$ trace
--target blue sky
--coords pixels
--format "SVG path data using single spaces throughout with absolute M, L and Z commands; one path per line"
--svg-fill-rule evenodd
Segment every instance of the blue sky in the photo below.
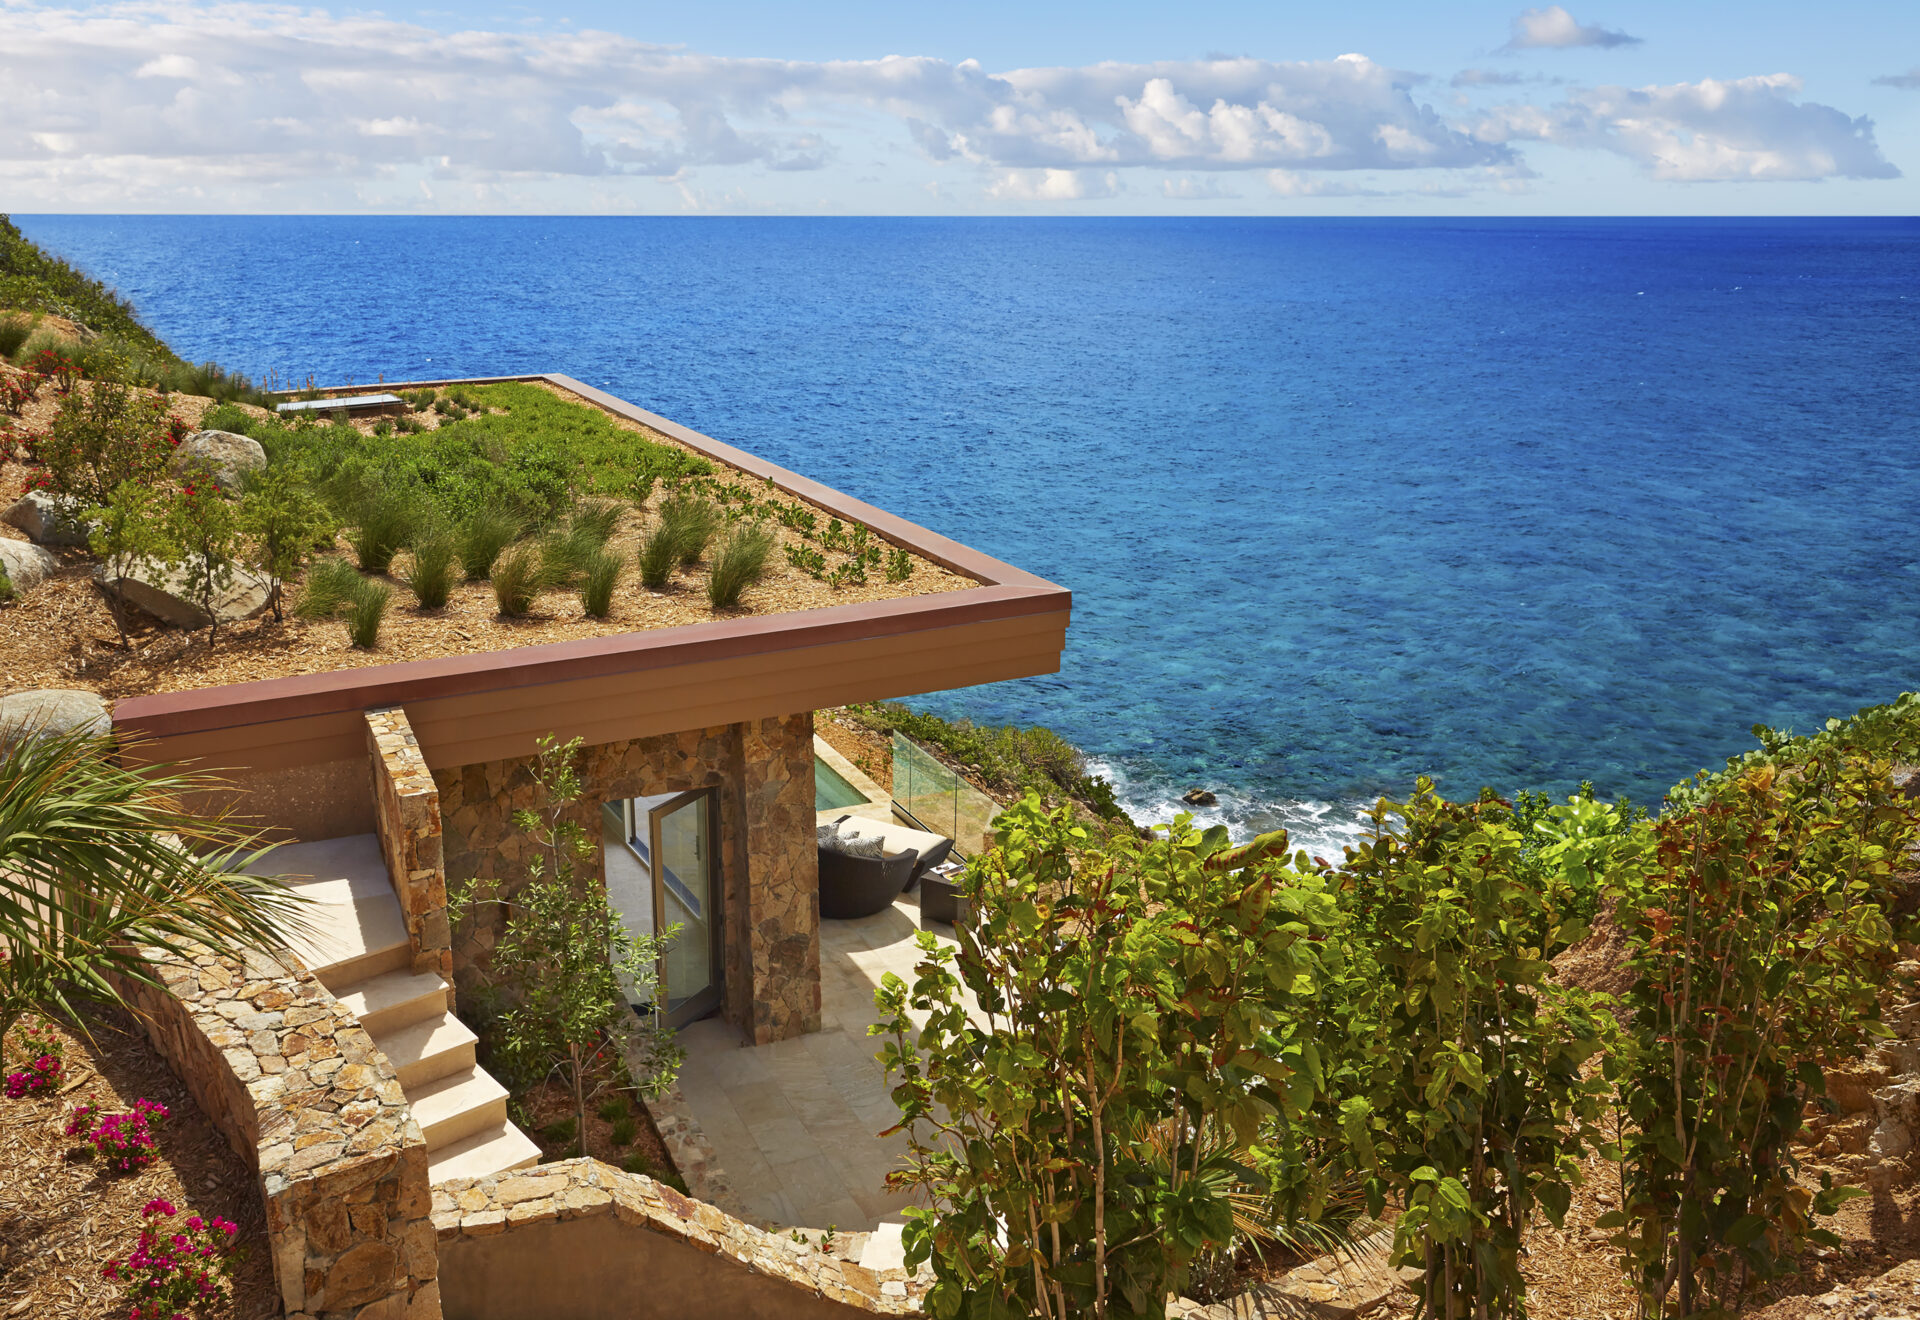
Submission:
M 952 214 L 1915 214 L 1920 196 L 1920 5 L 1743 3 L 1147 4 L 780 4 L 312 7 L 168 0 L 91 4 L 0 0 L 0 209 L 17 211 L 672 212 Z

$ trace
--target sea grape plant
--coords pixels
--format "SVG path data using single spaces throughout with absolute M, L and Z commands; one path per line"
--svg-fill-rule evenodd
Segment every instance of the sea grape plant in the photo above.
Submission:
M 1823 1069 L 1857 1052 L 1864 1041 L 1890 1034 L 1878 1020 L 1878 992 L 1896 955 L 1888 880 L 1920 839 L 1920 813 L 1893 783 L 1890 755 L 1851 744 L 1843 734 L 1703 780 L 1692 804 L 1651 827 L 1658 846 L 1643 866 L 1614 876 L 1615 909 L 1632 947 L 1631 1029 L 1627 1045 L 1607 1063 L 1629 1122 L 1622 1139 L 1623 1205 L 1605 1218 L 1649 1316 L 1716 1316 L 1737 1313 L 1752 1287 L 1785 1271 L 1808 1240 L 1833 1244 L 1839 1239 L 1812 1221 L 1864 1190 L 1823 1183 L 1817 1192 L 1798 1182 L 1791 1146 L 1806 1106 L 1826 1093 Z
M 1338 1086 L 1340 1129 L 1361 1166 L 1370 1172 L 1369 1207 L 1377 1216 L 1390 1198 L 1403 1208 L 1395 1227 L 1393 1260 L 1424 1271 L 1416 1290 L 1423 1316 L 1499 1320 L 1526 1315 L 1520 1264 L 1523 1236 L 1537 1213 L 1559 1226 L 1569 1206 L 1581 1158 L 1598 1140 L 1605 1083 L 1582 1070 L 1606 1045 L 1612 1020 L 1583 994 L 1550 981 L 1541 936 L 1565 945 L 1585 933 L 1527 874 L 1511 810 L 1499 800 L 1448 803 L 1422 778 L 1407 803 L 1378 803 L 1369 835 L 1344 861 L 1341 898 L 1353 917 L 1349 947 L 1362 973 L 1347 983 L 1355 995 Z
M 1235 1236 L 1232 1190 L 1264 1122 L 1299 1120 L 1320 1090 L 1323 1067 L 1311 1005 L 1335 946 L 1321 942 L 1337 917 L 1319 876 L 1284 870 L 1285 832 L 1231 850 L 1223 827 L 1197 834 L 1184 819 L 1150 842 L 1116 831 L 1097 844 L 1067 808 L 1049 809 L 1032 793 L 996 819 L 1001 847 L 972 862 L 965 885 L 976 915 L 956 954 L 924 932 L 913 984 L 889 973 L 876 995 L 884 1060 L 909 1144 L 908 1167 L 889 1176 L 892 1186 L 919 1188 L 932 1208 L 908 1210 L 908 1263 L 932 1260 L 937 1281 L 925 1304 L 933 1317 L 1159 1317 L 1197 1254 Z

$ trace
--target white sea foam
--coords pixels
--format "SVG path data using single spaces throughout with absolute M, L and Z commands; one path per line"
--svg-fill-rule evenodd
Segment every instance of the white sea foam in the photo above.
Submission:
M 1236 843 L 1282 827 L 1289 832 L 1291 846 L 1338 864 L 1345 847 L 1359 843 L 1368 833 L 1367 813 L 1374 803 L 1358 799 L 1327 802 L 1259 797 L 1233 787 L 1209 783 L 1206 787 L 1216 795 L 1218 801 L 1212 806 L 1191 806 L 1181 800 L 1181 790 L 1150 775 L 1130 773 L 1122 763 L 1088 758 L 1088 771 L 1110 781 L 1118 801 L 1138 824 L 1167 824 L 1183 811 L 1192 815 L 1195 825 L 1203 829 L 1224 823 Z

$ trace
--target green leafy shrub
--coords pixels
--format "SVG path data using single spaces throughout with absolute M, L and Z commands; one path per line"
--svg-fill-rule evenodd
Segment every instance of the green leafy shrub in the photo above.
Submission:
M 115 489 L 128 480 L 155 486 L 167 474 L 173 451 L 166 407 L 160 400 L 138 394 L 121 381 L 103 381 L 84 391 L 74 390 L 63 397 L 48 433 L 38 439 L 34 448 L 44 469 L 50 492 L 85 507 L 107 505 Z
M 165 517 L 168 540 L 176 547 L 186 576 L 187 592 L 208 616 L 208 646 L 214 646 L 220 619 L 214 601 L 234 581 L 240 540 L 239 523 L 234 502 L 213 478 L 203 473 L 190 478 L 167 507 Z
M 494 565 L 491 580 L 499 615 L 511 618 L 524 617 L 530 610 L 535 599 L 548 585 L 546 559 L 532 546 L 519 546 L 505 553 Z
M 1585 933 L 1529 881 L 1519 834 L 1504 803 L 1447 803 L 1424 778 L 1407 804 L 1379 803 L 1368 839 L 1349 853 L 1342 871 L 1343 907 L 1352 916 L 1345 942 L 1355 965 L 1350 1041 L 1340 1052 L 1348 1074 L 1337 1090 L 1339 1128 L 1372 1178 L 1369 1208 L 1377 1217 L 1390 1194 L 1403 1208 L 1395 1227 L 1393 1262 L 1425 1271 L 1417 1290 L 1427 1316 L 1523 1317 L 1522 1240 L 1536 1213 L 1562 1224 L 1585 1151 L 1598 1144 L 1604 1081 L 1581 1071 L 1607 1044 L 1612 1021 L 1587 995 L 1552 982 L 1535 933 L 1545 919 L 1564 944 Z
M 885 580 L 891 583 L 905 582 L 911 578 L 914 570 L 914 562 L 910 553 L 903 548 L 896 547 L 887 553 Z
M 283 600 L 285 584 L 293 579 L 316 549 L 331 545 L 338 529 L 336 520 L 296 470 L 285 466 L 270 466 L 247 477 L 238 509 L 238 529 L 252 548 L 252 566 L 272 579 L 272 608 L 275 620 L 284 619 Z
M 888 972 L 876 994 L 888 1081 L 909 1143 L 905 1169 L 888 1176 L 891 1188 L 915 1188 L 931 1207 L 907 1209 L 907 1268 L 931 1258 L 936 1280 L 925 1307 L 934 1316 L 1160 1316 L 1199 1252 L 1234 1241 L 1234 1189 L 1265 1120 L 1303 1123 L 1323 1086 L 1318 990 L 1337 971 L 1339 914 L 1320 876 L 1286 869 L 1284 832 L 1230 849 L 1224 827 L 1199 835 L 1181 825 L 1149 843 L 1117 831 L 1097 847 L 1065 808 L 1050 811 L 1032 794 L 996 819 L 1002 846 L 972 861 L 964 885 L 976 914 L 958 955 L 925 932 L 913 985 Z
M 1685 805 L 1649 827 L 1651 847 L 1610 877 L 1615 912 L 1632 950 L 1629 1039 L 1608 1065 L 1629 1123 L 1622 1139 L 1623 1206 L 1602 1219 L 1631 1267 L 1647 1314 L 1732 1314 L 1755 1285 L 1786 1271 L 1808 1240 L 1836 1246 L 1838 1237 L 1812 1223 L 1864 1188 L 1800 1186 L 1790 1148 L 1805 1106 L 1825 1096 L 1823 1068 L 1888 1031 L 1877 1022 L 1880 990 L 1898 954 L 1891 924 L 1892 878 L 1920 839 L 1920 813 L 1891 780 L 1891 766 L 1920 756 L 1910 704 L 1897 703 L 1804 739 L 1780 739 L 1725 774 L 1701 777 Z
M 604 548 L 594 552 L 587 562 L 581 580 L 581 599 L 584 613 L 590 617 L 604 619 L 610 612 L 613 598 L 624 564 L 622 557 Z
M 725 537 L 713 557 L 707 589 L 710 606 L 715 609 L 737 607 L 744 589 L 763 577 L 776 539 L 771 530 L 759 524 L 736 524 Z
M 3 563 L 0 563 L 0 604 L 8 604 L 13 601 L 17 593 Z M 124 643 L 124 629 L 122 635 Z
M 663 499 L 659 509 L 660 525 L 666 530 L 671 542 L 675 559 L 683 566 L 690 566 L 700 561 L 721 523 L 721 515 L 717 505 L 697 494 L 679 490 Z
M 99 557 L 110 580 L 130 576 L 141 562 L 169 563 L 179 555 L 158 490 L 143 481 L 127 480 L 117 486 L 106 504 L 86 510 L 90 549 Z M 123 648 L 128 644 L 126 607 L 116 595 L 108 594 L 109 604 Z
M 436 609 L 446 606 L 459 568 L 453 532 L 436 522 L 415 536 L 412 546 L 411 562 L 402 579 L 415 595 L 421 608 Z
M 504 549 L 518 539 L 524 529 L 520 518 L 506 508 L 482 507 L 469 515 L 457 528 L 455 533 L 457 553 L 469 580 L 484 580 L 490 577 L 495 563 Z
M 785 555 L 790 565 L 816 580 L 825 580 L 827 570 L 825 557 L 819 551 L 807 546 L 788 545 L 785 549 Z

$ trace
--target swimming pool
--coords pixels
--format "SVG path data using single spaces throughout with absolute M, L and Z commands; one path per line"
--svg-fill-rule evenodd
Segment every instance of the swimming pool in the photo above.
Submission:
M 816 755 L 815 763 L 816 811 L 826 811 L 842 808 L 867 805 L 868 798 L 822 759 Z

